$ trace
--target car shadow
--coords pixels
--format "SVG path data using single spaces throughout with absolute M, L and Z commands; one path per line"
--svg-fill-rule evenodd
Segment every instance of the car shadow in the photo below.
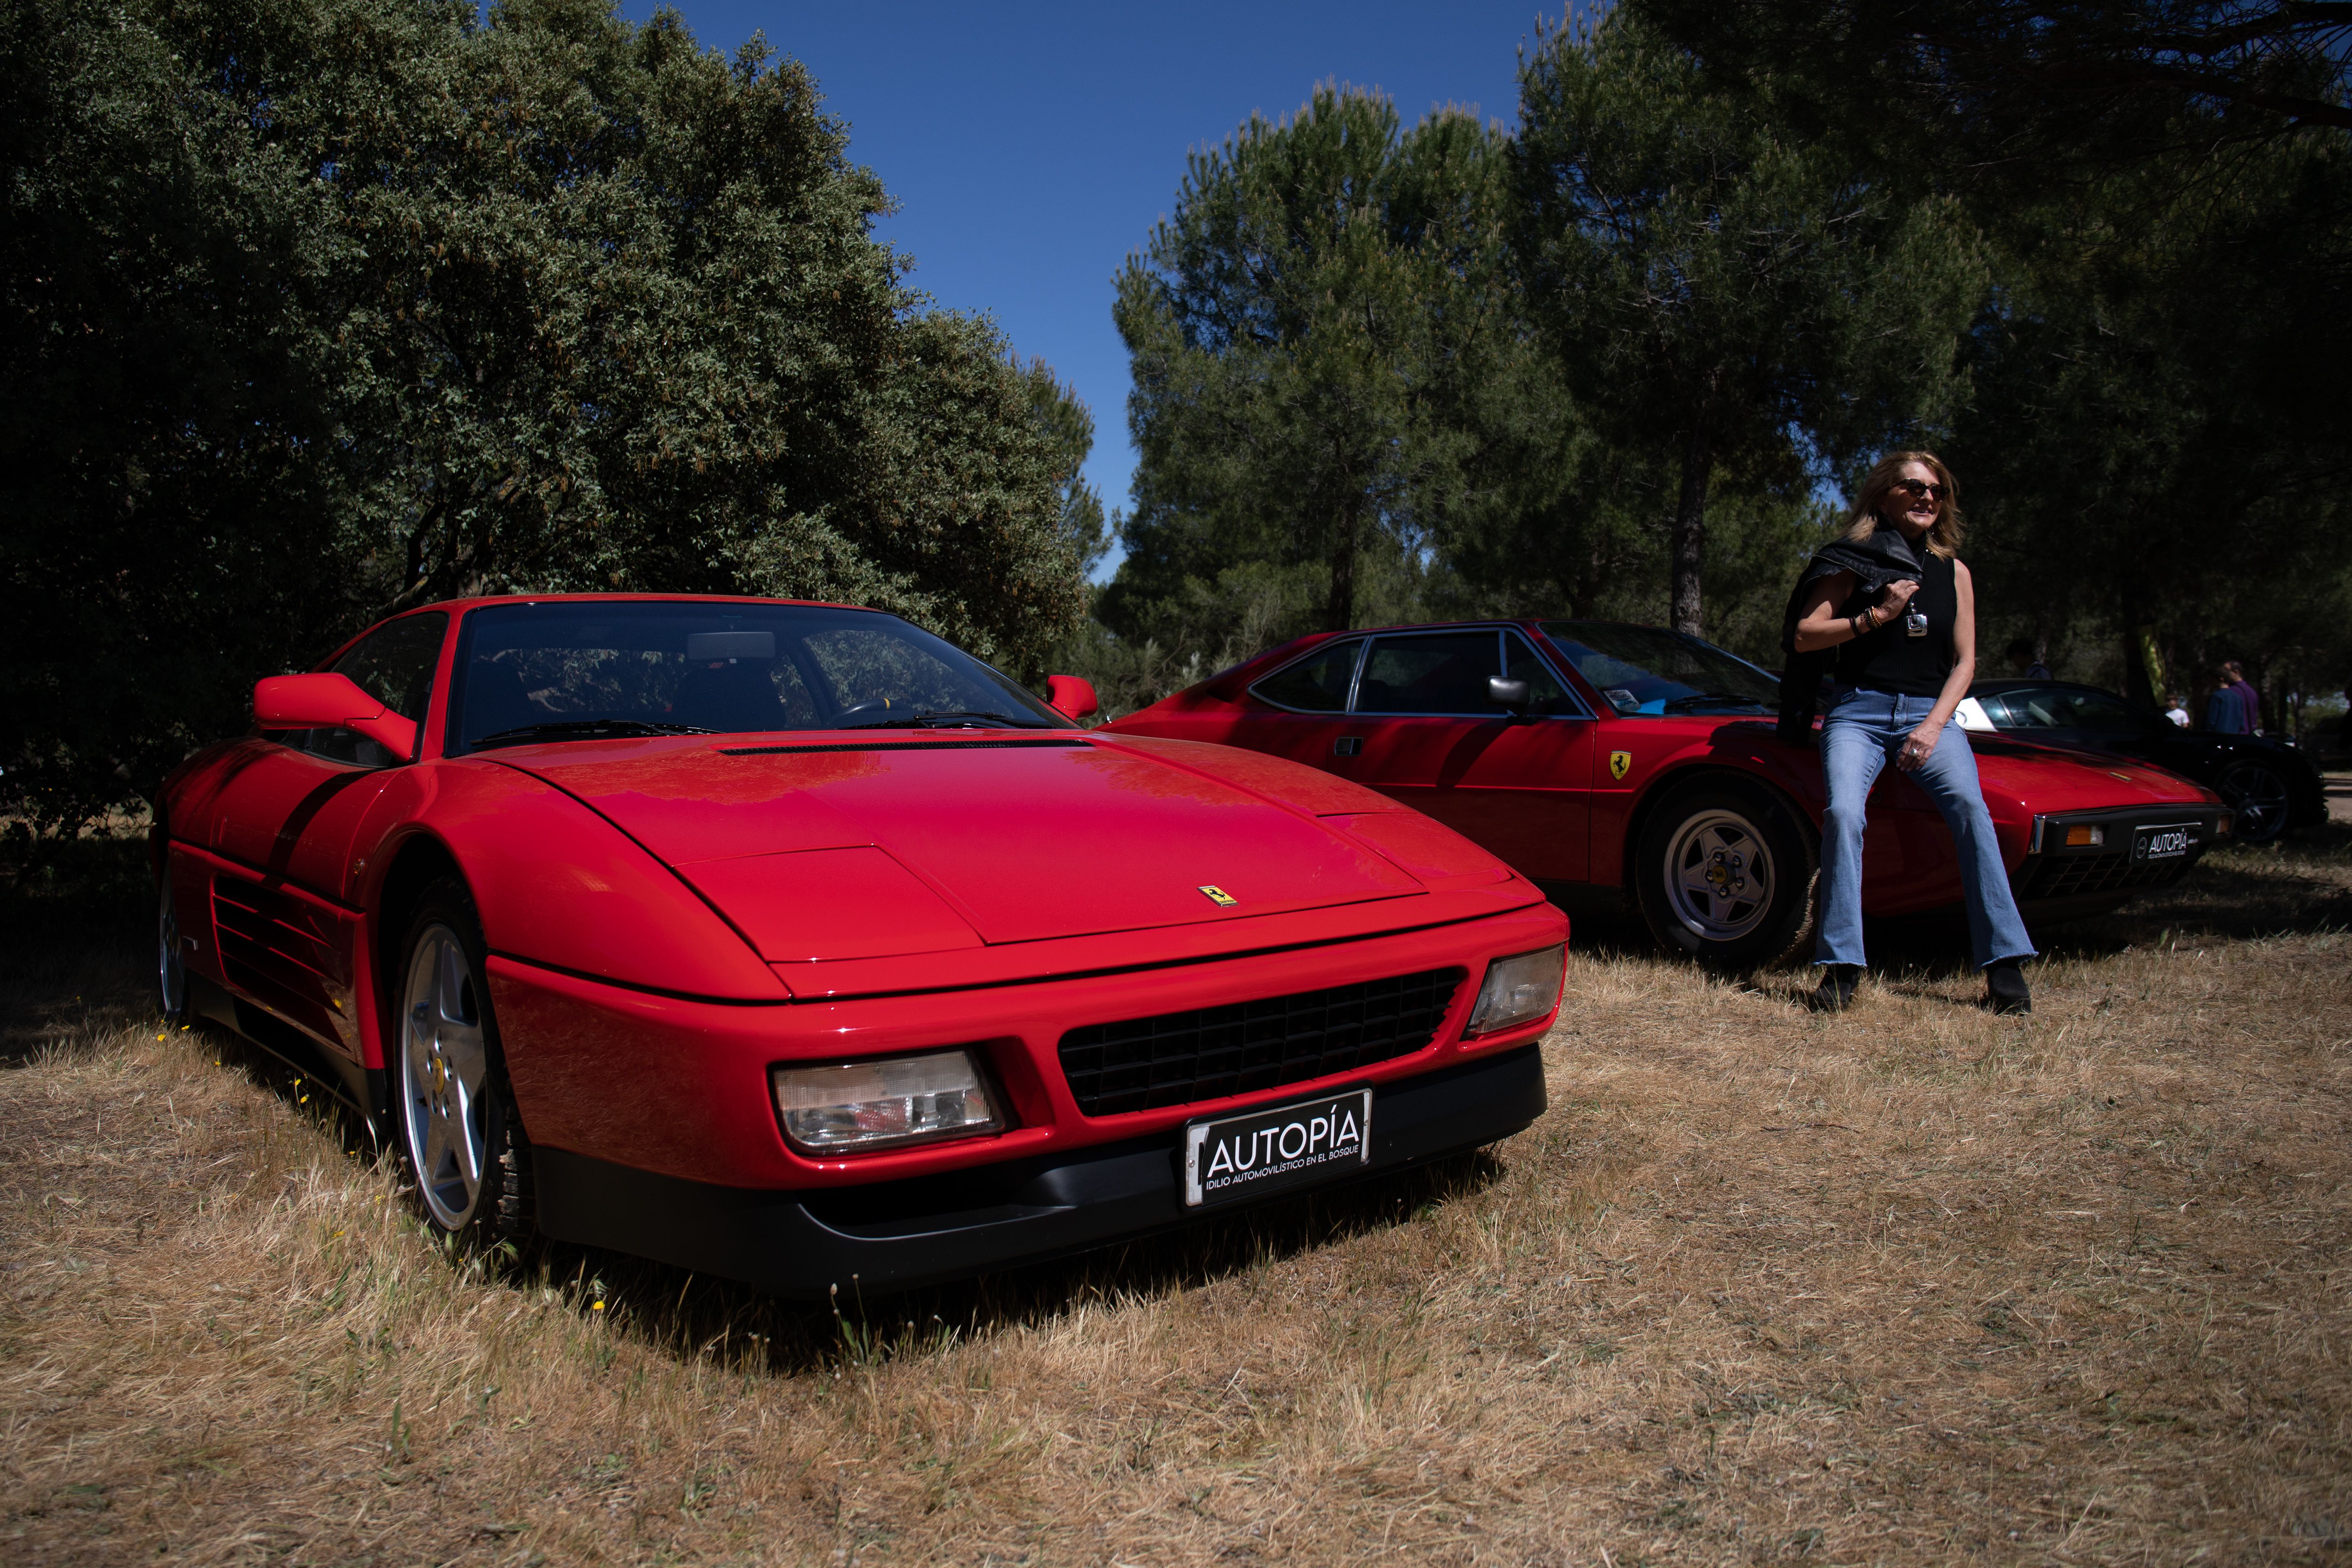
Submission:
M 2226 846 L 2207 855 L 2178 886 L 2135 900 L 2111 913 L 2057 922 L 2027 922 L 2043 960 L 2102 958 L 2136 947 L 2186 941 L 2243 941 L 2352 929 L 2352 823 L 2336 822 L 2303 828 L 2267 847 Z M 1865 920 L 1864 940 L 1873 973 L 1885 984 L 1928 985 L 1974 978 L 1965 917 L 1958 908 L 1923 915 Z M 1603 961 L 1658 958 L 1662 949 L 1638 919 L 1606 909 L 1571 906 L 1572 950 Z M 1802 1005 L 1811 976 L 1792 981 L 1778 972 L 1765 972 L 1738 981 L 1755 992 Z M 1940 997 L 1954 1005 L 1974 1006 L 1976 1001 Z M 1801 967 L 1810 963 L 1809 950 L 1796 961 Z

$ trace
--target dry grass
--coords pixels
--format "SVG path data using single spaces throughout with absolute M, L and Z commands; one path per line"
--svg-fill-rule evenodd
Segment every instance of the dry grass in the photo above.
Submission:
M 1398 1553 L 1461 1563 L 2334 1561 L 2352 1543 L 2352 1258 L 2347 1257 L 2352 1036 L 2352 831 L 2311 845 L 2210 860 L 2189 894 L 2062 936 L 2029 1022 L 1990 1018 L 1930 936 L 1846 1018 L 1816 1020 L 1789 1004 L 1801 974 L 1746 990 L 1580 937 L 1570 1022 L 1549 1040 L 1551 1111 L 1487 1159 L 1097 1258 L 834 1318 L 792 1311 L 675 1272 L 567 1249 L 490 1271 L 442 1255 L 418 1230 L 395 1175 L 291 1076 L 210 1033 L 156 1037 L 133 949 L 57 948 L 11 974 L 0 1033 L 0 1562 L 1338 1562 Z

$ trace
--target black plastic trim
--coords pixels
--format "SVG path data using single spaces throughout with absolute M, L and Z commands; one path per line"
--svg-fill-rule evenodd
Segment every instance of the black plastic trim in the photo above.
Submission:
M 1181 1196 L 1181 1127 L 1149 1137 L 1051 1155 L 966 1167 L 935 1176 L 814 1192 L 743 1189 L 688 1181 L 544 1146 L 533 1151 L 540 1229 L 552 1238 L 609 1248 L 747 1283 L 782 1297 L 819 1300 L 835 1286 L 871 1292 L 917 1287 L 1123 1241 L 1205 1216 L 1183 1207 Z M 1541 1115 L 1548 1102 L 1539 1048 L 1531 1044 L 1486 1058 L 1375 1088 L 1371 1161 L 1335 1186 L 1491 1143 L 1522 1130 Z

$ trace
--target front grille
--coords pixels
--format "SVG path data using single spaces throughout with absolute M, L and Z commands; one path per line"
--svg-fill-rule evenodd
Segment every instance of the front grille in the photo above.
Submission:
M 1433 1041 L 1465 973 L 1453 967 L 1249 1002 L 1077 1028 L 1064 1036 L 1058 1050 L 1064 1071 L 1080 1110 L 1088 1116 L 1104 1116 L 1230 1096 L 1339 1073 L 1420 1051 Z
M 2178 881 L 2202 854 L 2201 845 L 2178 859 L 2153 862 L 2135 861 L 2126 847 L 2101 854 L 2043 857 L 2025 868 L 2016 893 L 2021 900 L 2040 900 L 2117 891 L 2161 889 Z

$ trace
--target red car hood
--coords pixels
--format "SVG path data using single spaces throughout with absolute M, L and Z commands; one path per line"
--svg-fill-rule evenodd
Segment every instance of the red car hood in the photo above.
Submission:
M 772 962 L 867 957 L 1211 921 L 1417 894 L 1424 883 L 1334 827 L 1227 782 L 1138 752 L 1068 736 L 1017 740 L 985 737 L 807 740 L 730 744 L 669 740 L 602 742 L 498 751 L 488 757 L 534 774 L 587 804 L 683 875 Z
M 1999 795 L 2014 802 L 2018 812 L 2049 813 L 2148 805 L 2207 804 L 2218 798 L 2196 783 L 2142 761 L 2090 752 L 2042 746 L 1979 731 L 1969 736 L 1977 758 L 1982 789 L 1989 801 Z

